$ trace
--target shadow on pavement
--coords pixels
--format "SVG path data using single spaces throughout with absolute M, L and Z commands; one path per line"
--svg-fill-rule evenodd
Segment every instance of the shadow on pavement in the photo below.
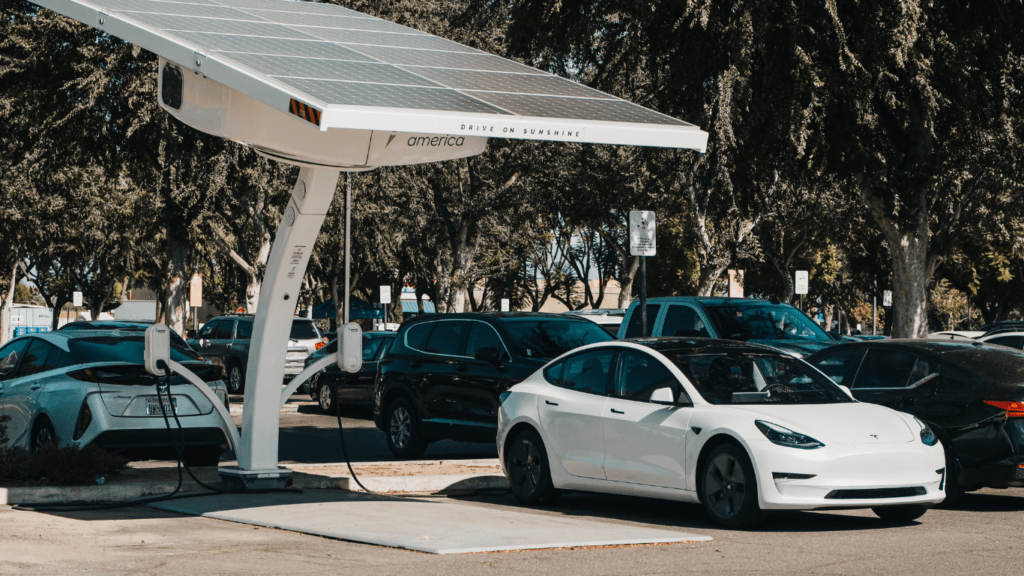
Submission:
M 450 498 L 478 504 L 503 506 L 545 514 L 620 521 L 698 531 L 719 530 L 723 528 L 709 520 L 702 506 L 698 504 L 626 496 L 576 492 L 564 493 L 556 505 L 544 508 L 530 508 L 522 505 L 511 495 L 494 496 L 490 495 L 454 496 Z M 867 515 L 853 515 L 846 511 L 826 511 L 773 512 L 755 532 L 788 533 L 819 532 L 835 532 L 902 528 L 928 522 L 927 513 L 920 521 L 902 525 L 885 522 L 866 510 Z

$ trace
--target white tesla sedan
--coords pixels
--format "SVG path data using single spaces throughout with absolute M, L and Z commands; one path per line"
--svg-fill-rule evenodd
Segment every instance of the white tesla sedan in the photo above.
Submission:
M 589 345 L 561 356 L 501 396 L 497 442 L 501 464 L 516 497 L 527 505 L 552 503 L 563 489 L 645 496 L 701 503 L 714 521 L 729 527 L 751 527 L 762 519 L 763 511 L 841 508 L 871 508 L 883 519 L 909 523 L 943 500 L 944 452 L 934 432 L 914 417 L 881 406 L 856 402 L 847 391 L 805 362 L 768 347 L 714 339 L 646 339 Z
M 0 349 L 0 412 L 10 446 L 32 452 L 51 441 L 61 447 L 94 445 L 120 453 L 132 460 L 177 458 L 177 447 L 184 446 L 183 457 L 188 465 L 216 465 L 221 454 L 229 448 L 229 441 L 220 418 L 211 401 L 181 376 L 173 375 L 168 389 L 164 378 L 156 379 L 143 368 L 144 334 L 138 331 L 113 331 L 73 330 L 31 334 L 14 339 Z M 188 367 L 207 382 L 221 401 L 227 404 L 227 391 L 222 381 L 220 368 L 207 363 L 179 339 L 171 344 L 171 359 Z M 164 410 L 170 415 L 172 401 L 182 428 L 172 419 L 165 423 Z

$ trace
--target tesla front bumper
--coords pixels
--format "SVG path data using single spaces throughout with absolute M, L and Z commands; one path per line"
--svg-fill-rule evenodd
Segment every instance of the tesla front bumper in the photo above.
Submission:
M 795 509 L 857 508 L 907 504 L 935 505 L 945 498 L 943 489 L 945 459 L 942 445 L 926 446 L 919 442 L 843 445 L 833 443 L 822 448 L 806 450 L 775 445 L 765 440 L 752 447 L 762 508 L 780 510 Z

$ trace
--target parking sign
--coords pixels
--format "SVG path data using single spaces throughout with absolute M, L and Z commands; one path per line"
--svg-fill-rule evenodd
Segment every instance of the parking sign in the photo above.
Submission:
M 808 294 L 808 271 L 800 270 L 795 272 L 795 294 L 800 295 L 804 295 Z
M 630 211 L 629 216 L 629 226 L 630 254 L 633 256 L 656 256 L 656 233 L 655 212 L 651 211 Z

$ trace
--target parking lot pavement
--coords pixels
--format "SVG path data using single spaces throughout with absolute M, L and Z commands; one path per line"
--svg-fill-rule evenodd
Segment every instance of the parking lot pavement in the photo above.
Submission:
M 968 495 L 961 510 L 930 510 L 919 522 L 908 526 L 888 526 L 868 511 L 806 512 L 779 515 L 758 532 L 728 532 L 711 527 L 698 506 L 608 495 L 568 494 L 556 508 L 540 511 L 520 508 L 511 497 L 463 498 L 463 504 L 619 524 L 679 529 L 713 536 L 711 543 L 658 546 L 537 551 L 439 556 L 347 542 L 205 518 L 189 517 L 143 507 L 102 512 L 49 514 L 0 509 L 0 574 L 319 574 L 349 570 L 362 575 L 409 575 L 544 574 L 600 576 L 626 574 L 753 574 L 776 573 L 835 574 L 1019 574 L 1024 555 L 1024 490 L 988 491 Z
M 344 461 L 336 417 L 322 413 L 317 406 L 302 405 L 297 412 L 281 412 L 280 430 L 279 461 L 284 464 L 303 463 L 331 463 Z M 396 460 L 388 449 L 383 432 L 377 430 L 373 422 L 372 412 L 369 407 L 344 407 L 342 413 L 349 456 L 353 462 L 375 462 Z M 497 458 L 497 452 L 494 443 L 469 443 L 446 440 L 431 444 L 422 459 L 466 459 Z M 237 425 L 241 425 L 242 418 L 240 413 L 232 416 Z M 234 460 L 233 452 L 222 457 L 222 462 Z M 293 400 L 301 395 L 292 395 Z

